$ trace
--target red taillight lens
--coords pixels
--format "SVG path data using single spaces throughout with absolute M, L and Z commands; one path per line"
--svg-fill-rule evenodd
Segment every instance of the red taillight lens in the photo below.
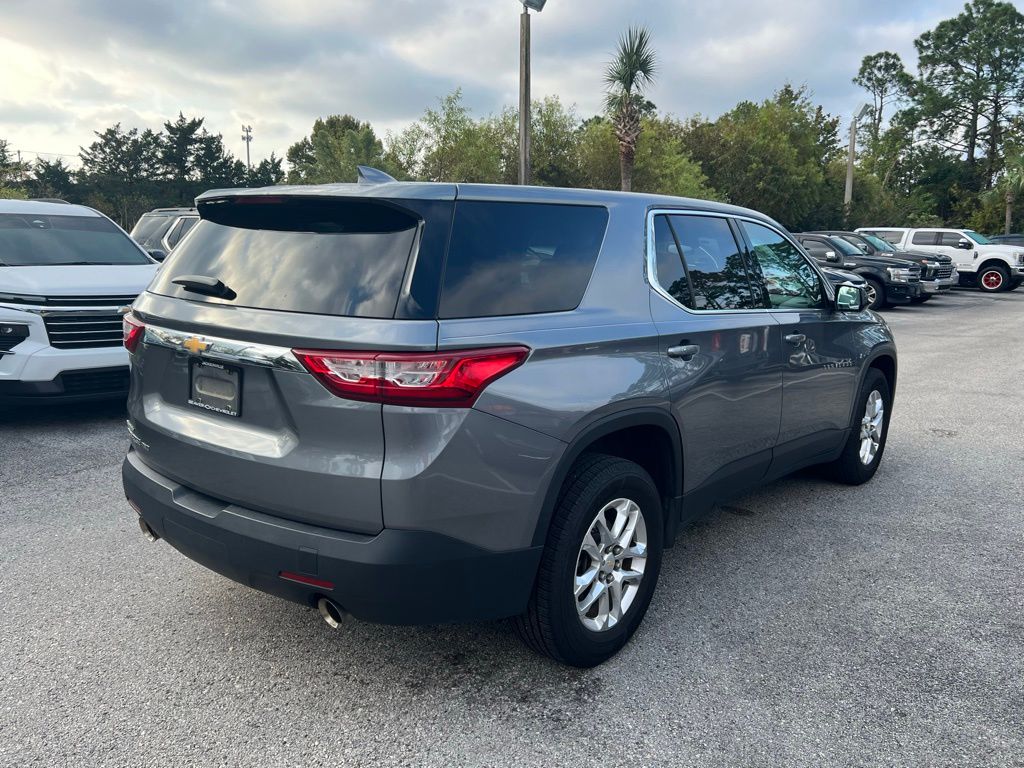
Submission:
M 134 353 L 142 339 L 145 332 L 145 326 L 139 319 L 129 312 L 123 316 L 122 322 L 123 328 L 123 342 L 124 346 L 130 353 Z
M 305 350 L 293 350 L 296 357 L 329 391 L 344 398 L 400 405 L 444 407 L 470 407 L 488 384 L 520 365 L 530 353 L 526 347 L 503 347 L 424 354 L 418 353 L 375 353 Z

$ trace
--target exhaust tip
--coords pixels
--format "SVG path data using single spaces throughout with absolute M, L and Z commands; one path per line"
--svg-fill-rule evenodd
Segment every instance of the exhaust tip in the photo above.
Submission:
M 156 542 L 160 537 L 148 524 L 140 515 L 138 521 L 140 529 L 148 541 L 152 542 Z
M 339 628 L 346 614 L 344 610 L 333 601 L 325 597 L 320 597 L 317 602 L 317 609 L 327 625 L 334 629 Z

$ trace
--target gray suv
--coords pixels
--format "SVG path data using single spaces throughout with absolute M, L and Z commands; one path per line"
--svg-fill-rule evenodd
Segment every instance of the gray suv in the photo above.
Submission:
M 779 225 L 755 211 L 697 200 L 587 190 L 389 182 L 211 191 L 196 200 L 201 220 L 125 317 L 125 344 L 132 360 L 128 423 L 132 444 L 122 467 L 125 492 L 148 539 L 163 539 L 197 562 L 244 584 L 317 609 L 333 627 L 346 616 L 397 625 L 511 618 L 529 647 L 569 664 L 589 667 L 609 658 L 628 641 L 648 609 L 663 557 L 679 530 L 724 499 L 807 466 L 822 465 L 840 481 L 856 485 L 871 479 L 883 454 L 896 380 L 896 352 L 890 330 L 864 303 L 863 289 L 818 267 Z

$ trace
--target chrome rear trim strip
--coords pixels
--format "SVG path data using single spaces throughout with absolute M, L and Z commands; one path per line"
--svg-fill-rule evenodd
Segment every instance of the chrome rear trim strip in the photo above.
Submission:
M 150 325 L 146 325 L 143 343 L 168 348 L 184 354 L 232 363 L 246 364 L 288 371 L 306 371 L 289 348 L 255 343 L 179 331 Z

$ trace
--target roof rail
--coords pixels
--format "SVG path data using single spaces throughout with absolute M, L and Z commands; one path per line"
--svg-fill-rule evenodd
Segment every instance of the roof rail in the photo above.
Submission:
M 368 166 L 357 165 L 358 175 L 357 183 L 362 184 L 377 184 L 397 181 L 395 178 L 384 172 Z
M 72 204 L 65 200 L 57 198 L 39 197 L 37 198 L 30 198 L 30 201 L 37 202 L 51 203 L 60 204 L 68 204 L 68 205 Z

